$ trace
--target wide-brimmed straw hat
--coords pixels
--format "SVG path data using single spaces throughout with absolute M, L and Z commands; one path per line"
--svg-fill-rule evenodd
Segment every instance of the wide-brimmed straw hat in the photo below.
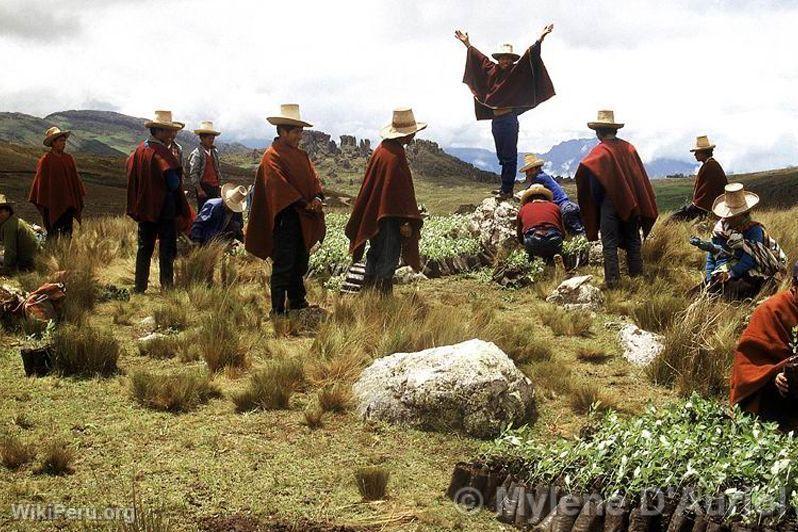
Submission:
M 759 203 L 760 199 L 758 195 L 752 192 L 745 191 L 742 183 L 731 183 L 725 186 L 725 193 L 717 197 L 713 203 L 712 212 L 721 218 L 727 218 L 742 214 L 750 210 Z
M 0 207 L 8 206 L 12 206 L 13 208 L 14 202 L 10 201 L 4 194 L 0 194 Z
M 708 136 L 698 136 L 696 139 L 696 143 L 694 148 L 690 149 L 691 152 L 695 152 L 700 151 L 713 149 L 717 146 L 711 143 L 708 138 Z
M 298 104 L 282 104 L 280 107 L 280 112 L 276 115 L 267 117 L 268 122 L 273 125 L 284 125 L 302 127 L 312 127 L 312 124 L 306 122 L 301 119 L 300 109 Z
M 221 188 L 221 197 L 229 209 L 234 212 L 239 213 L 243 212 L 246 208 L 246 199 L 248 191 L 247 188 L 241 185 L 236 185 L 232 183 L 226 183 Z
M 553 193 L 547 188 L 540 184 L 533 184 L 521 194 L 520 201 L 522 205 L 528 201 L 531 197 L 536 196 L 544 196 L 547 200 L 552 201 L 553 197 Z
M 623 128 L 625 124 L 615 122 L 614 114 L 614 110 L 599 110 L 597 116 L 597 121 L 587 123 L 588 128 L 593 129 L 607 128 L 608 129 L 618 129 Z
M 519 173 L 524 173 L 528 170 L 537 167 L 542 167 L 545 163 L 545 161 L 534 154 L 524 154 L 524 165 L 519 169 Z
M 213 121 L 202 121 L 199 128 L 194 130 L 193 132 L 198 135 L 210 135 L 217 136 L 222 133 L 214 129 Z
M 509 56 L 513 58 L 513 61 L 517 61 L 521 57 L 516 53 L 514 53 L 512 44 L 505 43 L 500 45 L 498 50 L 492 54 L 491 54 L 494 59 L 498 60 L 502 56 Z
M 398 108 L 393 111 L 392 122 L 381 129 L 380 134 L 383 139 L 394 139 L 399 138 L 413 134 L 426 128 L 428 123 L 416 121 L 412 108 Z
M 173 121 L 171 111 L 161 110 L 156 110 L 154 113 L 154 118 L 145 122 L 145 128 L 160 128 L 176 130 L 180 130 L 184 128 L 185 124 L 181 122 Z
M 57 127 L 49 127 L 45 133 L 45 137 L 43 141 L 43 144 L 48 147 L 51 147 L 53 142 L 59 137 L 62 136 L 69 137 L 72 131 L 66 130 L 61 130 Z

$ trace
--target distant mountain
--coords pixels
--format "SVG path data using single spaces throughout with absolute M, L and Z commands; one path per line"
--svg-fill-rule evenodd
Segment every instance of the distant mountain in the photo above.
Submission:
M 547 153 L 538 154 L 547 161 L 544 169 L 553 175 L 573 177 L 580 161 L 597 143 L 597 139 L 572 139 L 553 146 Z M 443 148 L 448 153 L 484 170 L 500 173 L 501 169 L 494 151 L 482 148 L 450 148 Z M 658 178 L 676 174 L 690 175 L 694 174 L 696 167 L 695 163 L 669 158 L 660 158 L 653 160 L 646 164 L 647 171 L 652 178 Z M 519 168 L 523 162 L 523 153 L 519 153 Z

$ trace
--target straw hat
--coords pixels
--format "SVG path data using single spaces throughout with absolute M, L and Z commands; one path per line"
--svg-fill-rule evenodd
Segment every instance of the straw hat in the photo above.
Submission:
M 299 104 L 281 104 L 279 115 L 267 117 L 268 122 L 273 125 L 283 125 L 305 127 L 312 127 L 312 124 L 306 122 L 301 119 Z
M 614 110 L 599 110 L 597 116 L 597 120 L 594 122 L 590 122 L 587 124 L 588 128 L 593 129 L 605 128 L 612 129 L 619 129 L 624 127 L 625 123 L 615 123 Z
M 500 45 L 499 50 L 492 54 L 492 57 L 497 60 L 502 56 L 511 56 L 513 59 L 513 61 L 517 61 L 520 59 L 520 55 L 514 53 L 512 44 L 506 43 Z
M 145 128 L 153 128 L 153 127 L 177 130 L 183 129 L 186 124 L 172 120 L 172 112 L 164 110 L 156 110 L 154 113 L 154 118 L 145 122 Z
M 241 185 L 235 185 L 232 183 L 226 183 L 221 188 L 221 197 L 228 208 L 233 212 L 240 213 L 246 209 L 246 199 L 248 191 L 247 188 Z
M 380 136 L 385 139 L 394 139 L 399 138 L 413 134 L 426 128 L 428 123 L 422 122 L 416 122 L 412 108 L 398 108 L 393 111 L 392 122 L 384 127 L 380 130 Z
M 202 135 L 205 134 L 210 135 L 217 136 L 221 134 L 221 132 L 215 130 L 212 121 L 202 121 L 199 128 L 194 130 L 193 132 L 198 135 Z
M 544 196 L 547 200 L 552 201 L 553 199 L 553 193 L 541 184 L 533 184 L 521 194 L 520 201 L 522 205 L 528 201 L 532 196 Z
M 725 186 L 725 193 L 717 197 L 713 203 L 712 212 L 721 218 L 729 218 L 746 212 L 750 210 L 759 203 L 759 198 L 757 194 L 751 192 L 745 191 L 742 183 L 731 183 Z
M 69 137 L 72 131 L 66 130 L 62 131 L 57 127 L 50 127 L 45 133 L 45 137 L 43 141 L 43 144 L 48 147 L 51 147 L 53 142 L 59 137 L 62 136 Z
M 708 136 L 698 136 L 696 139 L 696 144 L 694 148 L 690 149 L 691 152 L 695 152 L 700 151 L 714 149 L 716 145 L 709 142 Z
M 524 154 L 524 165 L 520 168 L 519 173 L 525 173 L 526 171 L 535 167 L 542 167 L 545 163 L 545 161 L 534 154 Z
M 15 202 L 10 201 L 4 194 L 0 194 L 0 207 L 7 206 L 13 206 Z

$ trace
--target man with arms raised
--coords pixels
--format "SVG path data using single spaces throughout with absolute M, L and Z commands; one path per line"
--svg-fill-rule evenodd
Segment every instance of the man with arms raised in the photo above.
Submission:
M 394 110 L 392 123 L 384 127 L 380 133 L 384 140 L 374 152 L 367 166 L 364 179 L 345 230 L 346 235 L 350 241 L 350 251 L 356 263 L 362 258 L 366 242 L 370 242 L 367 255 L 363 288 L 374 288 L 384 294 L 391 294 L 393 287 L 393 278 L 401 256 L 415 271 L 420 271 L 419 241 L 422 218 L 417 205 L 412 178 L 405 152 L 405 146 L 412 141 L 416 133 L 426 128 L 426 123 L 416 121 L 412 109 L 407 108 Z
M 517 169 L 517 145 L 519 129 L 518 116 L 552 97 L 555 93 L 553 86 L 540 55 L 541 45 L 546 36 L 553 31 L 553 24 L 545 27 L 539 39 L 520 56 L 513 52 L 512 44 L 504 44 L 492 57 L 498 62 L 493 62 L 470 44 L 468 33 L 457 30 L 454 36 L 468 48 L 463 82 L 468 85 L 474 97 L 476 120 L 492 120 L 492 130 L 498 159 L 502 168 L 501 177 L 501 187 L 497 194 L 500 200 L 511 200 Z
M 250 215 L 245 235 L 245 248 L 252 254 L 262 259 L 272 258 L 271 295 L 273 316 L 285 315 L 289 310 L 300 310 L 309 306 L 304 285 L 304 276 L 308 270 L 310 249 L 324 238 L 325 224 L 322 207 L 323 195 L 320 181 L 307 153 L 299 148 L 304 128 L 313 126 L 301 119 L 299 106 L 295 104 L 283 104 L 279 115 L 268 117 L 269 123 L 276 126 L 278 136 L 264 154 L 257 171 Z

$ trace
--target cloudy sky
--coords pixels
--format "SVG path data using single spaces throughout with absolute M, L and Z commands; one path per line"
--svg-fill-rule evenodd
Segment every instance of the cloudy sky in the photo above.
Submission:
M 708 134 L 719 146 L 717 157 L 736 172 L 798 164 L 798 60 L 798 2 L 771 0 L 670 0 L 608 1 L 514 0 L 415 1 L 411 0 L 331 1 L 169 0 L 0 0 L 0 110 L 42 115 L 65 109 L 105 109 L 146 117 L 156 108 L 173 109 L 176 119 L 193 124 L 208 117 L 226 132 L 224 139 L 272 137 L 264 118 L 282 102 L 300 102 L 304 117 L 332 135 L 347 133 L 374 139 L 394 107 L 410 105 L 431 126 L 423 135 L 445 146 L 493 147 L 489 122 L 475 122 L 469 90 L 461 83 L 465 49 L 452 35 L 457 27 L 469 32 L 472 43 L 487 54 L 503 41 L 522 49 L 534 41 L 547 21 L 556 25 L 543 47 L 543 55 L 558 96 L 521 117 L 521 151 L 544 151 L 561 140 L 590 135 L 584 124 L 601 108 L 614 108 L 618 119 L 627 123 L 623 136 L 635 144 L 645 160 L 665 156 L 685 158 L 696 134 Z

